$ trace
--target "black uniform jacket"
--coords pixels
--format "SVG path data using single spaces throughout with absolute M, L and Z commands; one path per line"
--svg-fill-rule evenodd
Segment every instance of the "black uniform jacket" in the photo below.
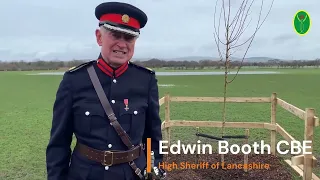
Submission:
M 159 153 L 159 142 L 162 138 L 161 131 L 161 121 L 159 115 L 159 100 L 157 80 L 154 71 L 148 69 L 131 63 L 127 63 L 114 72 L 110 67 L 102 66 L 106 63 L 100 59 L 99 61 L 92 61 L 83 64 L 65 73 L 57 91 L 56 98 L 53 109 L 53 116 L 51 134 L 46 153 L 47 172 L 48 180 L 54 180 L 77 179 L 77 180 L 94 179 L 100 180 L 105 179 L 111 180 L 134 179 L 134 174 L 132 169 L 127 163 L 113 166 L 106 168 L 99 163 L 87 159 L 76 152 L 72 153 L 71 148 L 72 137 L 74 132 L 78 142 L 99 150 L 128 150 L 119 137 L 114 129 L 110 124 L 96 93 L 86 68 L 89 65 L 93 65 L 96 71 L 103 88 L 120 124 L 130 137 L 133 144 L 145 143 L 148 137 L 152 138 L 152 149 L 155 153 L 155 165 L 162 161 L 162 157 Z M 144 154 L 134 161 L 143 172 L 146 166 L 146 156 Z M 125 110 L 125 101 L 127 101 L 129 110 Z

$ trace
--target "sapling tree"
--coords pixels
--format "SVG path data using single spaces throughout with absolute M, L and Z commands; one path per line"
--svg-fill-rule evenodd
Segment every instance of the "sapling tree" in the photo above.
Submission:
M 223 92 L 224 96 L 222 116 L 223 118 L 221 132 L 222 136 L 224 136 L 224 131 L 226 119 L 226 108 L 227 90 L 227 86 L 235 80 L 239 72 L 243 62 L 252 43 L 258 31 L 262 25 L 265 21 L 271 11 L 274 0 L 269 0 L 271 4 L 267 11 L 266 15 L 262 16 L 262 12 L 264 5 L 264 0 L 217 0 L 216 2 L 214 14 L 214 34 L 215 42 L 217 46 L 217 50 L 220 58 L 220 62 L 224 64 L 224 88 Z M 230 73 L 230 65 L 233 60 L 233 56 L 237 51 L 241 51 L 243 53 L 236 68 L 236 72 L 234 76 L 229 78 L 228 74 Z M 253 28 L 248 28 L 253 18 L 257 18 L 257 22 Z M 220 13 L 217 12 L 219 1 L 221 4 Z M 251 10 L 258 10 L 258 14 L 252 14 Z M 254 2 L 261 2 L 261 4 L 254 6 Z M 246 32 L 247 29 L 252 30 L 252 32 Z M 224 160 L 223 155 L 222 157 L 222 163 Z M 220 25 L 224 25 L 221 27 Z

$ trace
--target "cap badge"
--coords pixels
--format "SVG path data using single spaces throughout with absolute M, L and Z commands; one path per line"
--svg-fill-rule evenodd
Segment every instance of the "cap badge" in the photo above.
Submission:
M 129 22 L 130 17 L 126 14 L 125 13 L 122 17 L 122 22 L 127 23 Z

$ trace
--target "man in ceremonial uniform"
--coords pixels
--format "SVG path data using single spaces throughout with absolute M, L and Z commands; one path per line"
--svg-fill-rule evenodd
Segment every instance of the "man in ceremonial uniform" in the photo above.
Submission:
M 80 180 L 130 180 L 142 178 L 146 167 L 146 139 L 151 138 L 151 145 L 155 160 L 155 165 L 162 161 L 162 157 L 159 153 L 159 142 L 162 138 L 161 131 L 161 121 L 159 115 L 159 100 L 157 80 L 153 71 L 130 62 L 134 52 L 135 43 L 140 33 L 140 29 L 146 25 L 147 17 L 145 13 L 136 7 L 124 3 L 110 2 L 98 5 L 95 10 L 95 15 L 99 22 L 99 27 L 96 31 L 96 40 L 101 49 L 101 53 L 97 59 L 80 65 L 66 72 L 58 88 L 53 109 L 53 117 L 50 138 L 46 153 L 47 172 L 48 180 L 65 180 L 69 179 Z M 93 80 L 89 73 L 89 67 L 94 69 L 98 81 Z M 104 94 L 109 103 L 109 109 L 100 98 L 98 94 Z M 72 152 L 71 145 L 73 132 L 77 140 L 76 146 Z M 97 90 L 93 84 L 101 83 L 102 91 Z M 163 175 L 164 171 L 160 169 L 156 169 L 159 176 Z M 104 110 L 113 110 L 110 115 Z M 133 145 L 128 148 L 128 144 Z

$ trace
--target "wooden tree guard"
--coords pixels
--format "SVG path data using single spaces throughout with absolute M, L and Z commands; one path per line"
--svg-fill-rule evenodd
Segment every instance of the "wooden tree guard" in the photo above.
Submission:
M 312 108 L 306 108 L 304 111 L 280 98 L 278 98 L 276 93 L 272 93 L 271 97 L 228 97 L 225 102 L 244 103 L 271 103 L 271 123 L 253 122 L 225 122 L 225 128 L 246 128 L 246 135 L 249 135 L 249 128 L 265 129 L 270 130 L 270 140 L 271 154 L 276 156 L 276 134 L 279 133 L 287 142 L 296 141 L 288 132 L 277 123 L 276 118 L 277 106 L 281 107 L 296 116 L 305 121 L 304 134 L 304 140 L 309 140 L 312 142 L 305 144 L 312 147 L 306 151 L 312 154 L 304 154 L 292 157 L 291 160 L 285 160 L 293 169 L 303 177 L 303 180 L 320 180 L 312 171 L 312 168 L 316 166 L 317 159 L 313 155 L 313 135 L 315 127 L 319 126 L 319 118 L 315 116 L 315 110 Z M 161 126 L 162 130 L 165 130 L 165 134 L 164 139 L 168 140 L 170 147 L 171 139 L 171 127 L 222 127 L 222 121 L 210 121 L 170 120 L 170 102 L 223 102 L 223 97 L 172 97 L 168 93 L 158 101 L 160 105 L 165 104 L 165 119 Z M 248 162 L 248 156 L 244 155 L 244 162 Z

